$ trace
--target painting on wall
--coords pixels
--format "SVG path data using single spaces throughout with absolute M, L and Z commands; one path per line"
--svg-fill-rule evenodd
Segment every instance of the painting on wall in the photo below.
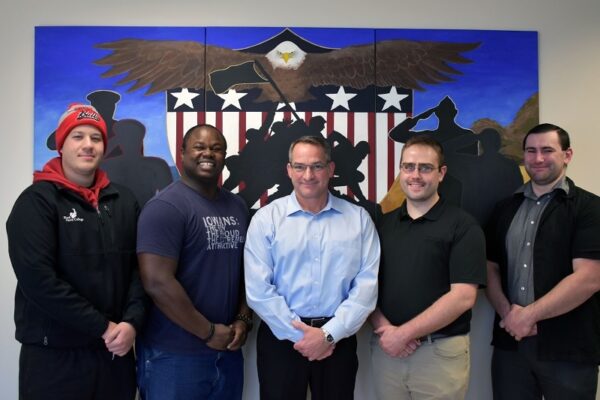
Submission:
M 222 130 L 228 141 L 226 165 L 220 184 L 243 197 L 249 207 L 256 208 L 291 192 L 291 184 L 286 174 L 287 150 L 292 140 L 304 135 L 324 135 L 331 145 L 336 169 L 331 184 L 332 193 L 374 211 L 381 206 L 386 211 L 398 205 L 403 196 L 395 183 L 402 144 L 413 135 L 426 134 L 436 137 L 444 148 L 449 172 L 440 189 L 445 198 L 464 207 L 483 223 L 493 203 L 513 191 L 522 181 L 520 173 L 520 141 L 525 132 L 538 122 L 538 85 L 537 32 L 522 31 L 318 28 L 158 27 L 37 27 L 35 51 L 35 169 L 40 169 L 54 154 L 53 132 L 58 118 L 71 101 L 94 104 L 109 125 L 109 143 L 102 166 L 113 180 L 131 186 L 142 204 L 179 175 L 181 138 L 190 127 L 206 122 Z

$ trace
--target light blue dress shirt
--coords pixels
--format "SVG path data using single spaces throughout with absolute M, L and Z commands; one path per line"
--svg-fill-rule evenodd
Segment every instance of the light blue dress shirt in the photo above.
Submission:
M 275 201 L 257 211 L 250 223 L 247 234 L 244 254 L 246 291 L 248 304 L 270 328 L 276 337 L 281 340 L 287 339 L 296 342 L 302 339 L 303 333 L 292 326 L 291 322 L 302 317 L 334 317 L 322 327 L 332 335 L 336 342 L 357 332 L 376 305 L 380 247 L 378 235 L 369 214 L 362 208 L 329 194 L 325 208 L 316 214 L 303 211 L 294 193 Z

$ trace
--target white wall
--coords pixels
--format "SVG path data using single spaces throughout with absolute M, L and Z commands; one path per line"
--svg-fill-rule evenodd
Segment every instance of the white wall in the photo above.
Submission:
M 14 2 L 7 0 L 0 5 L 0 48 L 2 52 L 0 63 L 0 115 L 4 125 L 0 133 L 5 143 L 0 149 L 0 180 L 4 187 L 0 194 L 0 221 L 4 223 L 17 196 L 31 181 L 33 158 L 33 105 L 34 25 L 242 26 L 297 26 L 474 29 L 539 30 L 540 50 L 540 99 L 541 121 L 556 123 L 571 132 L 575 155 L 569 174 L 579 185 L 600 194 L 596 153 L 599 143 L 600 112 L 597 97 L 600 91 L 600 3 L 596 0 L 497 0 L 456 0 L 452 1 L 350 0 L 305 0 L 297 3 L 271 0 L 242 0 L 212 1 L 173 0 L 169 2 L 153 0 L 105 0 L 90 2 L 67 0 L 48 1 L 22 0 Z M 1 399 L 17 399 L 18 346 L 14 338 L 14 325 L 12 319 L 15 280 L 7 254 L 6 234 L 3 228 L 0 234 L 0 374 Z M 488 373 L 491 312 L 488 303 L 480 299 L 475 309 L 473 335 L 473 360 L 470 399 L 491 399 Z M 360 344 L 361 366 L 358 379 L 357 400 L 372 398 L 366 370 L 365 343 L 363 339 Z M 253 366 L 254 348 L 248 348 L 247 399 L 258 399 L 257 383 Z

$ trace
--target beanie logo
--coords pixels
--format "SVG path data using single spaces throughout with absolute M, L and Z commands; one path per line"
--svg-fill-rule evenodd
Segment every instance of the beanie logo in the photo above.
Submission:
M 77 216 L 77 212 L 73 207 L 72 210 L 68 215 L 63 216 L 63 219 L 67 222 L 82 222 L 85 220 L 84 219 Z
M 96 112 L 83 109 L 85 110 L 81 110 L 77 116 L 76 120 L 87 119 L 92 119 L 96 121 L 100 121 L 100 117 L 99 116 Z

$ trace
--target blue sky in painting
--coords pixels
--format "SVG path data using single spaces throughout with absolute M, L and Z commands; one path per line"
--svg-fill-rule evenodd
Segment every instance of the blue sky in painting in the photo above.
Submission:
M 100 75 L 109 68 L 95 65 L 94 61 L 108 54 L 106 50 L 95 48 L 94 44 L 129 38 L 203 41 L 206 30 L 201 27 L 37 27 L 35 42 L 35 83 L 34 166 L 37 170 L 56 153 L 45 148 L 46 137 L 55 129 L 57 119 L 69 103 L 76 101 L 86 102 L 86 95 L 94 90 L 105 89 L 117 91 L 123 96 L 117 107 L 115 119 L 132 118 L 139 120 L 146 126 L 145 154 L 163 158 L 170 164 L 174 163 L 167 149 L 164 94 L 144 95 L 146 88 L 130 93 L 125 91 L 130 85 L 122 86 L 116 84 L 122 76 L 108 79 Z M 482 42 L 478 48 L 465 54 L 473 63 L 452 65 L 463 73 L 452 82 L 436 85 L 425 85 L 426 91 L 414 93 L 414 114 L 419 113 L 436 105 L 445 95 L 451 95 L 460 110 L 457 120 L 460 125 L 468 127 L 479 118 L 492 118 L 504 125 L 510 124 L 518 110 L 529 97 L 538 91 L 538 64 L 537 33 L 529 31 L 433 30 L 387 30 L 320 28 L 291 28 L 296 34 L 318 45 L 337 48 L 358 44 L 365 44 L 373 40 L 403 39 L 456 42 Z M 237 49 L 254 45 L 279 33 L 283 28 L 223 28 L 208 28 L 207 43 Z M 434 121 L 426 121 L 417 127 L 424 129 Z

